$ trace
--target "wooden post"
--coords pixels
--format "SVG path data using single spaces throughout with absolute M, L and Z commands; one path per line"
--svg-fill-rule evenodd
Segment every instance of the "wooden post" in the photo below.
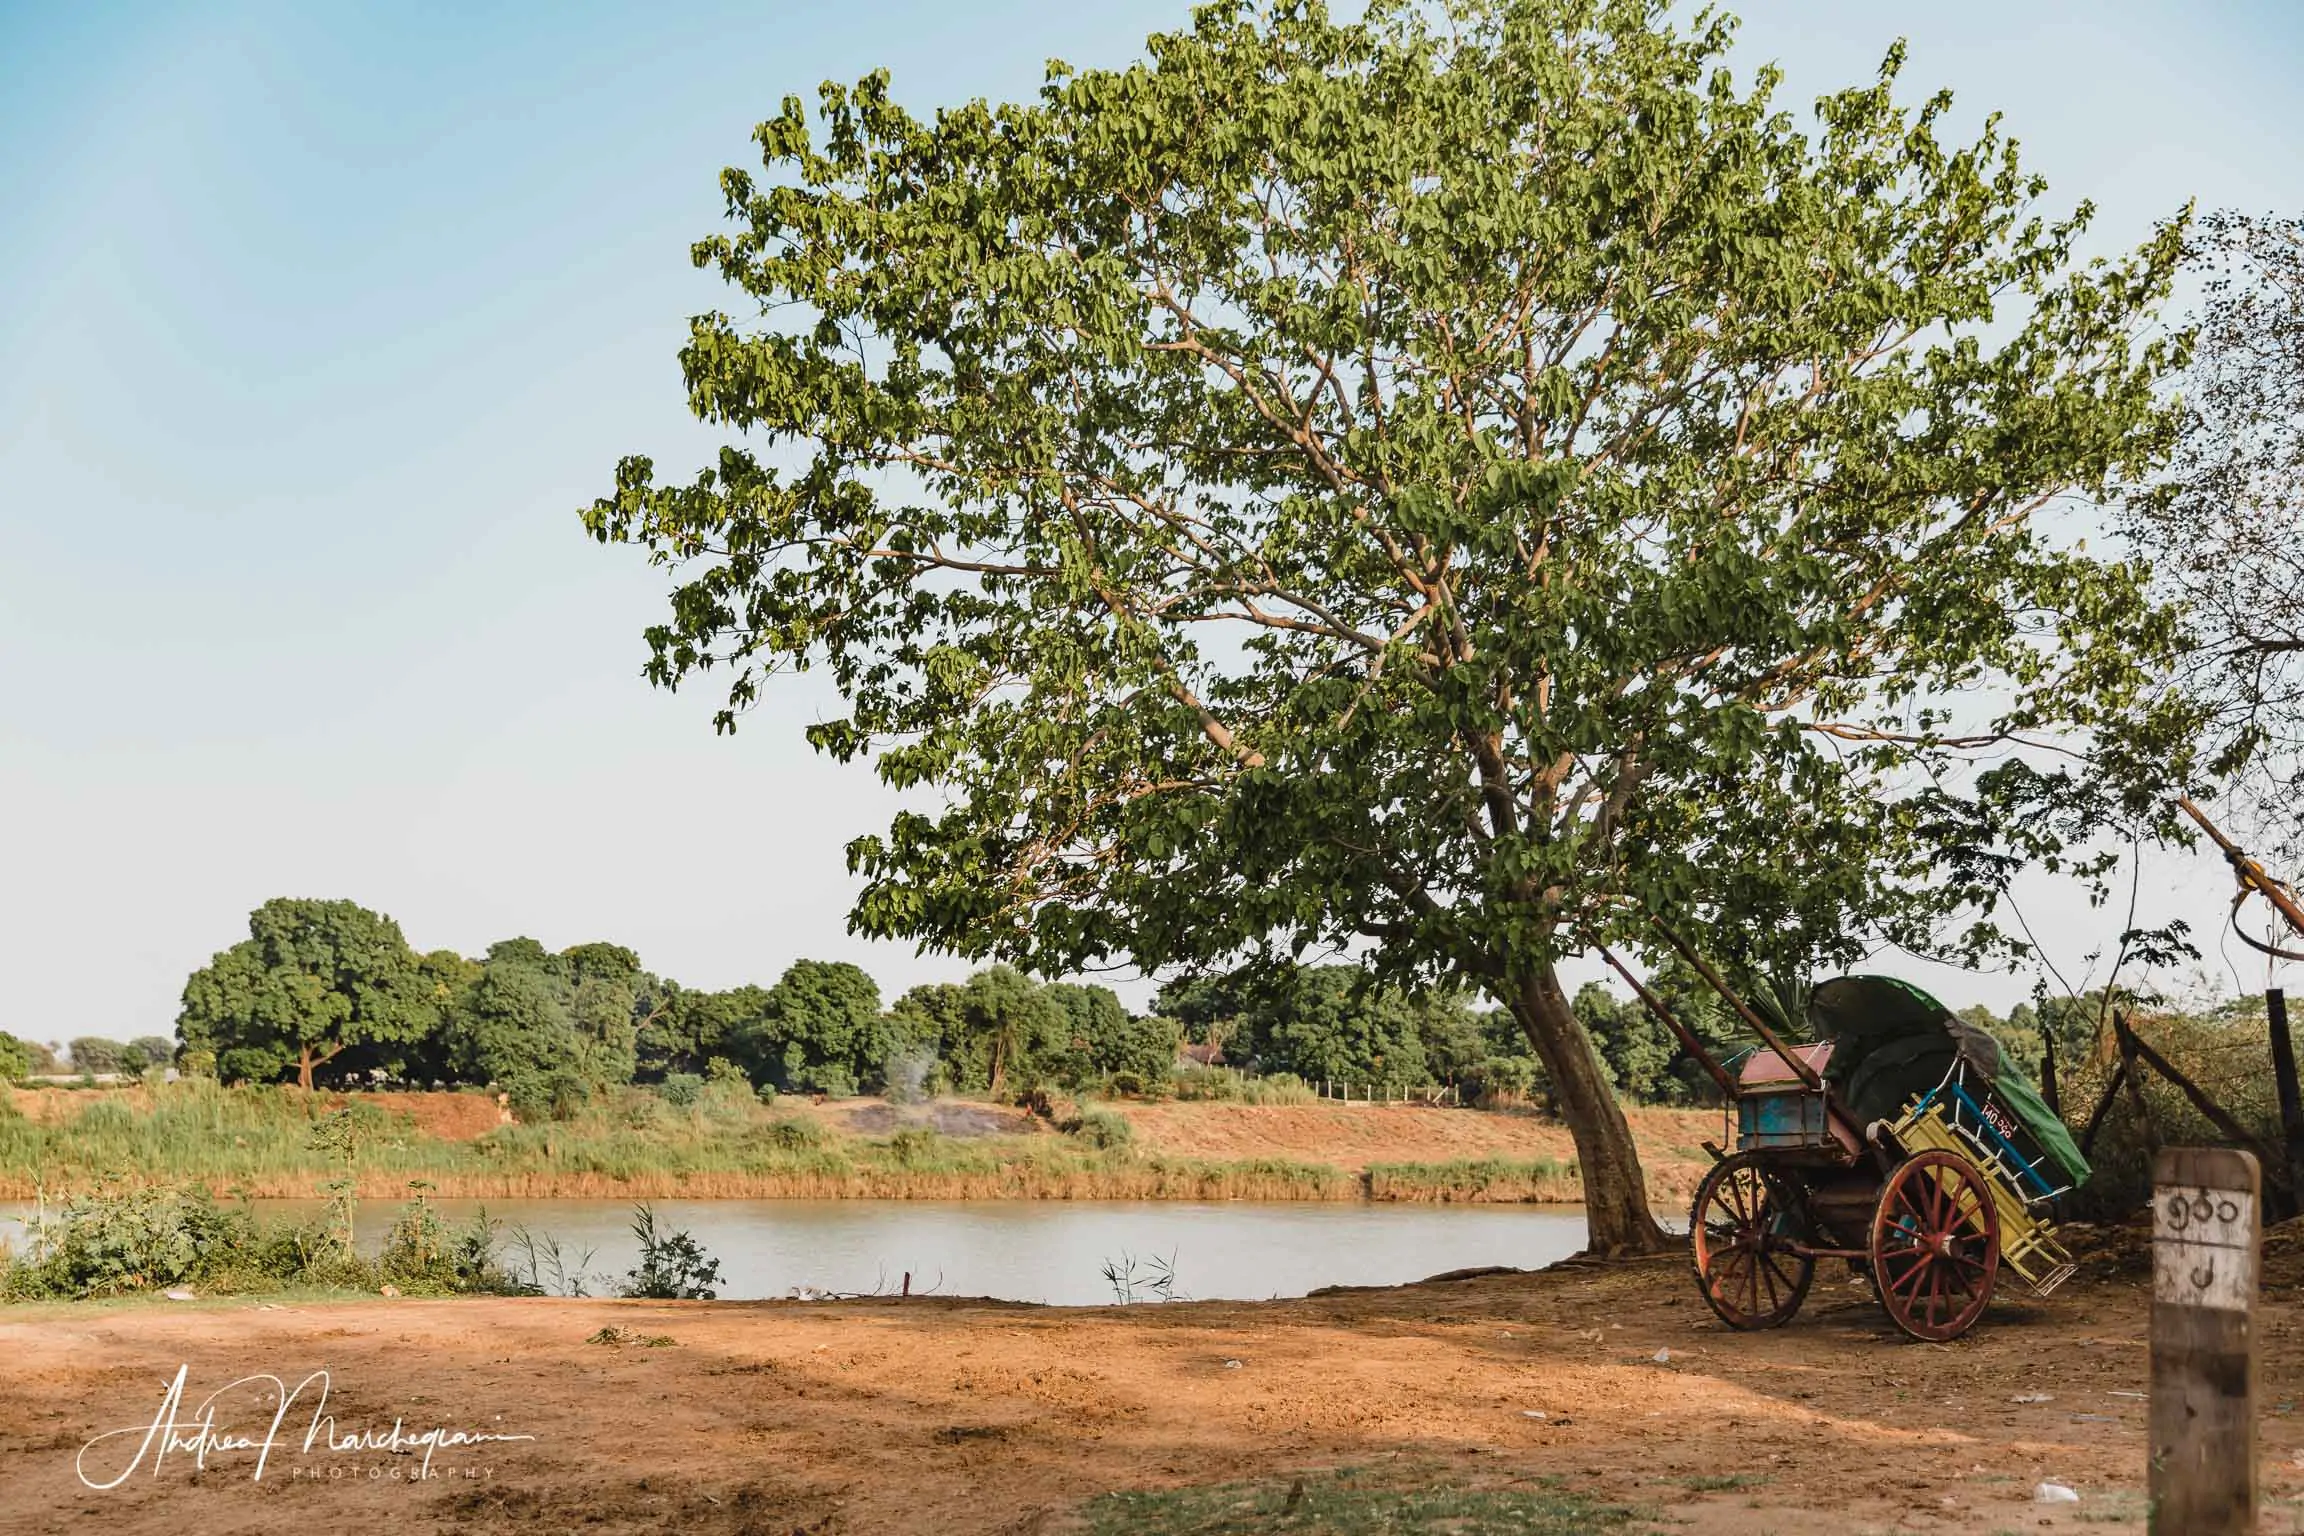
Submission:
M 2258 1281 L 2260 1167 L 2249 1153 L 2221 1148 L 2166 1148 L 2157 1156 L 2154 1172 L 2154 1284 L 2150 1326 L 2151 1384 L 2148 1492 L 2152 1536 L 2234 1536 L 2255 1532 L 2257 1495 L 2253 1363 L 2253 1313 Z

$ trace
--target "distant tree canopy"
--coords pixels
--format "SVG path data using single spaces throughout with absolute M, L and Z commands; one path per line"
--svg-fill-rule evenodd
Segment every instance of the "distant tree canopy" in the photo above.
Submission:
M 1079 1094 L 1167 1092 L 1176 1085 L 1183 1040 L 1222 1041 L 1229 1065 L 1252 1074 L 1290 1074 L 1357 1093 L 1458 1088 L 1468 1100 L 1558 1103 L 1558 1087 L 1514 1015 L 1459 990 L 1409 987 L 1364 964 L 1334 963 L 1170 981 L 1140 1015 L 1105 985 L 1041 982 L 1005 964 L 984 968 L 962 982 L 916 985 L 886 1004 L 874 979 L 854 963 L 796 960 L 772 983 L 706 991 L 655 975 L 629 947 L 598 941 L 555 951 L 529 936 L 502 940 L 474 960 L 445 949 L 414 955 L 390 919 L 348 903 L 271 902 L 251 916 L 252 936 L 187 981 L 183 1039 L 73 1040 L 74 1064 L 92 1072 L 135 1071 L 176 1059 L 186 1072 L 327 1086 L 435 1082 L 494 1087 L 524 1121 L 563 1115 L 625 1083 L 661 1084 L 690 1102 L 707 1081 L 744 1085 L 765 1095 L 968 1092 L 1018 1098 L 1047 1087 Z M 1713 1104 L 1717 1091 L 1695 1062 L 1641 1005 L 1589 982 L 1570 1001 L 1615 1095 L 1643 1104 Z M 2018 1064 L 2036 1072 L 2045 1028 L 2066 1060 L 2078 1060 L 2095 1038 L 2099 1000 L 2062 998 L 2001 1017 L 1976 1007 L 1964 1015 L 1995 1032 Z M 1674 1014 L 1725 1060 L 1752 1046 L 1709 988 L 1677 962 L 1647 977 Z M 48 1048 L 0 1034 L 0 1080 L 55 1067 Z M 319 1027 L 303 1027 L 281 1009 L 313 1006 Z M 331 998 L 322 975 L 342 975 L 352 997 Z M 240 1013 L 212 1006 L 213 997 L 248 1000 Z M 389 1033 L 365 1027 L 381 1013 L 395 1021 Z
M 213 1052 L 223 1076 L 269 1081 L 293 1070 L 300 1084 L 310 1089 L 316 1071 L 356 1045 L 396 1046 L 415 1042 L 437 1027 L 440 1018 L 416 956 L 394 922 L 349 901 L 275 899 L 250 914 L 248 939 L 219 954 L 187 981 L 177 1031 L 187 1047 Z
M 724 677 L 727 726 L 781 670 L 823 667 L 848 703 L 808 739 L 937 802 L 853 843 L 859 930 L 1043 971 L 1261 963 L 1360 945 L 1389 980 L 1479 990 L 1518 1019 L 1572 1127 L 1596 1249 L 1660 1246 L 1633 1143 L 1557 968 L 1596 941 L 1645 942 L 1644 910 L 1698 928 L 1724 958 L 1814 964 L 1883 937 L 1934 950 L 2005 942 L 1989 918 L 2007 874 L 2102 828 L 2076 802 L 2101 784 L 2138 812 L 2189 772 L 2192 705 L 2156 690 L 2177 633 L 2136 566 L 2090 550 L 2082 505 L 2151 475 L 2177 427 L 2163 386 L 2184 344 L 2153 322 L 2184 248 L 2180 220 L 2108 264 L 2073 258 L 2088 213 L 2051 214 L 1995 114 L 1972 143 L 1946 142 L 1948 97 L 1898 101 L 1899 47 L 1873 81 L 1823 97 L 1805 122 L 1776 105 L 1777 72 L 1731 80 L 1732 20 L 1610 0 L 1375 0 L 1358 16 L 1244 1 L 1206 6 L 1126 69 L 1051 68 L 1035 97 L 913 116 L 876 73 L 759 125 L 760 170 L 722 173 L 731 228 L 696 244 L 744 312 L 697 316 L 682 361 L 689 404 L 738 441 L 692 478 L 628 457 L 586 524 L 675 571 L 669 614 L 646 634 L 658 684 Z M 1282 1042 L 1305 1063 L 1406 1059 L 1402 1022 L 1355 1015 Z M 2016 741 L 2088 753 L 2093 772 L 1994 767 Z
M 72 1039 L 67 1045 L 72 1065 L 78 1071 L 96 1074 L 114 1074 L 133 1069 L 142 1064 L 133 1057 L 130 1047 L 121 1042 L 99 1037 L 83 1036 Z

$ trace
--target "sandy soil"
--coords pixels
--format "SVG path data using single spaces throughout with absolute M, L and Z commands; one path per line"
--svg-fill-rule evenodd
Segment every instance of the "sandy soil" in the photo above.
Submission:
M 319 1531 L 1064 1532 L 1085 1500 L 1110 1489 L 1285 1478 L 1310 1469 L 1397 1461 L 1439 1481 L 1527 1487 L 1540 1478 L 1654 1514 L 1640 1529 L 1738 1533 L 1973 1532 L 2141 1528 L 2147 1288 L 2130 1242 L 2125 1262 L 2090 1255 L 2088 1278 L 2046 1302 L 2000 1302 L 1980 1330 L 1952 1347 L 1907 1344 L 1837 1275 L 1783 1331 L 1735 1336 L 1708 1317 L 1677 1260 L 1477 1277 L 1279 1302 L 1059 1310 L 976 1302 L 671 1304 L 536 1300 L 48 1308 L 0 1314 L 0 1531 L 299 1533 Z M 100 1493 L 75 1479 L 75 1454 L 99 1431 L 149 1425 L 180 1363 L 194 1400 L 243 1374 L 328 1372 L 339 1433 L 393 1422 L 531 1434 L 533 1441 L 443 1450 L 422 1482 L 411 1454 L 297 1452 L 304 1413 L 260 1483 L 248 1452 L 219 1453 L 202 1474 L 182 1455 Z M 2297 1531 L 2304 1430 L 2289 1410 L 2304 1393 L 2297 1257 L 2271 1261 L 2260 1384 L 2267 1531 Z M 269 1418 L 242 1391 L 219 1419 L 260 1435 Z M 603 1326 L 670 1338 L 669 1347 L 587 1343 Z M 2077 1507 L 2030 1502 L 2043 1477 L 2080 1489 Z M 88 1464 L 103 1478 L 127 1466 L 133 1434 Z

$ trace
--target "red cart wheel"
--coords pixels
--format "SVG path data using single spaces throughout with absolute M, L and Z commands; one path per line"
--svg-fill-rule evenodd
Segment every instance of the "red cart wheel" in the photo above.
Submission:
M 1929 1149 L 1903 1162 L 1888 1176 L 1877 1205 L 1870 1245 L 1875 1288 L 1884 1309 L 1900 1330 L 1917 1339 L 1941 1343 L 1957 1337 L 1973 1325 L 1986 1309 L 1994 1286 L 1999 1259 L 1996 1207 L 1982 1174 L 1965 1159 L 1945 1151 Z
M 1792 1246 L 1801 1227 L 1798 1193 L 1783 1174 L 1770 1170 L 1752 1153 L 1739 1153 L 1716 1164 L 1699 1185 L 1691 1211 L 1690 1228 L 1696 1276 L 1700 1290 L 1714 1313 L 1731 1328 L 1747 1330 L 1779 1326 L 1798 1312 L 1813 1277 L 1814 1259 Z

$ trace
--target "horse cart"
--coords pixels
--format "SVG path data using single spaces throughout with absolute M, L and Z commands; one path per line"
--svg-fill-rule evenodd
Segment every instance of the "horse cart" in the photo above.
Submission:
M 2055 1200 L 2087 1178 L 2088 1168 L 2063 1125 L 1987 1034 L 1918 989 L 1884 976 L 1849 976 L 1817 985 L 1807 1006 L 1819 1043 L 1789 1045 L 1731 993 L 1728 998 L 1765 1041 L 1734 1076 L 1696 1048 L 1735 1106 L 1736 1150 L 1721 1153 L 1697 1190 L 1689 1222 L 1696 1278 L 1711 1310 L 1733 1329 L 1781 1326 L 1801 1308 L 1820 1260 L 1841 1260 L 1868 1277 L 1883 1309 L 1902 1332 L 1927 1342 L 1958 1338 L 1982 1316 L 2005 1269 L 2045 1296 L 2074 1272 L 2052 1221 Z

